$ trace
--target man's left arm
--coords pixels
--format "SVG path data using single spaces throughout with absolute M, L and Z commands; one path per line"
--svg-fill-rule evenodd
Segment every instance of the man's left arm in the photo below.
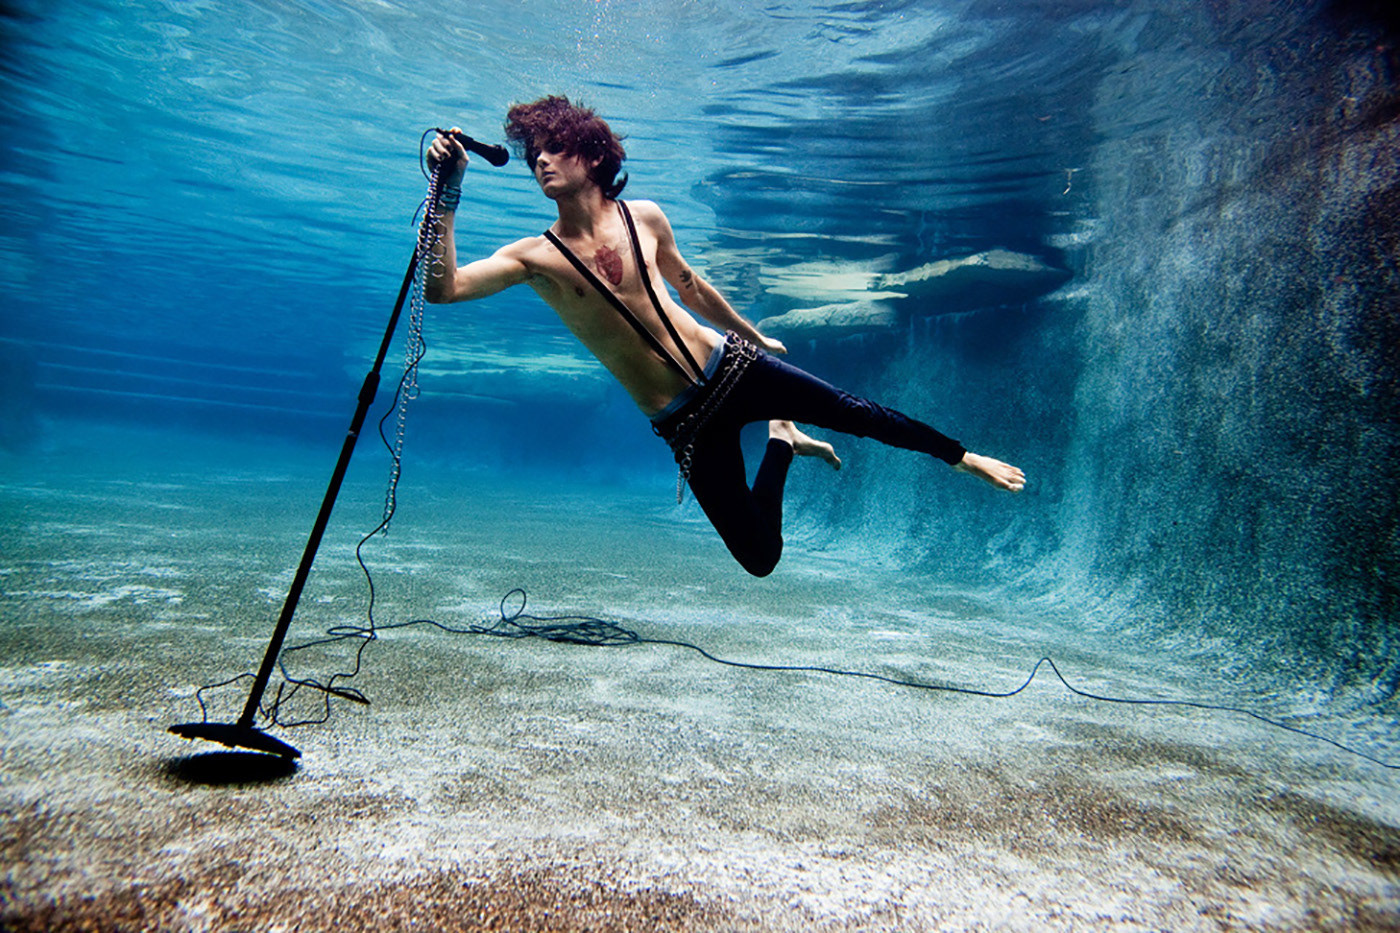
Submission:
M 640 219 L 657 238 L 657 265 L 664 279 L 676 290 L 684 304 L 703 318 L 722 330 L 732 330 L 751 342 L 772 353 L 786 354 L 786 347 L 778 340 L 761 334 L 754 325 L 741 316 L 714 287 L 695 272 L 680 254 L 672 229 L 663 212 L 654 203 L 629 201 Z

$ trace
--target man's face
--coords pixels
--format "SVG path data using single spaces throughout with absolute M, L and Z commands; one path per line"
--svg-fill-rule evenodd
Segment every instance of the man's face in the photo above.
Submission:
M 527 156 L 531 161 L 531 168 L 544 194 L 552 199 L 573 194 L 592 182 L 588 174 L 592 166 L 579 156 L 566 154 L 554 144 L 544 143 L 537 147 L 533 145 L 528 148 Z

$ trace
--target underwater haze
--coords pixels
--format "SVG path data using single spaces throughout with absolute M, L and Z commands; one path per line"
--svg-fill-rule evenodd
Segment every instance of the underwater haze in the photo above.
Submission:
M 7 0 L 0 8 L 0 510 L 0 709 L 5 921 L 17 929 L 75 929 L 95 914 L 123 929 L 234 929 L 236 924 L 428 923 L 442 928 L 661 929 L 1396 929 L 1400 920 L 1400 182 L 1400 56 L 1394 15 L 1384 3 L 1175 0 L 549 0 Z M 732 671 L 687 653 L 508 643 L 402 628 L 367 653 L 369 708 L 336 702 L 329 722 L 277 733 L 307 753 L 294 778 L 210 788 L 185 780 L 199 753 L 162 729 L 200 716 L 194 689 L 256 668 L 415 247 L 422 134 L 448 125 L 499 144 L 506 108 L 556 92 L 593 107 L 626 139 L 627 196 L 661 203 L 687 259 L 747 317 L 784 338 L 793 363 L 1027 470 L 1025 493 L 1001 495 L 914 454 L 832 434 L 845 468 L 798 463 L 786 487 L 786 557 L 770 580 L 749 580 L 690 501 L 674 505 L 674 461 L 627 396 L 528 288 L 425 311 L 418 397 L 409 404 L 393 532 L 369 543 L 378 621 L 481 621 L 518 585 L 535 611 L 596 615 L 752 662 L 833 667 L 1008 692 L 1047 654 L 1086 691 L 1242 707 L 1307 735 L 1228 712 L 1098 705 L 1043 678 L 1021 698 L 971 700 L 830 677 Z M 392 407 L 407 328 L 402 326 L 290 641 L 365 621 L 367 590 L 353 548 L 379 522 L 390 465 L 374 425 Z M 554 208 L 515 158 L 500 169 L 473 158 L 456 221 L 458 256 L 475 258 L 550 226 Z M 950 260 L 1003 255 L 1046 271 L 1038 281 L 995 270 L 900 286 Z M 217 692 L 214 715 L 237 715 L 241 682 Z M 308 667 L 344 669 L 345 646 Z

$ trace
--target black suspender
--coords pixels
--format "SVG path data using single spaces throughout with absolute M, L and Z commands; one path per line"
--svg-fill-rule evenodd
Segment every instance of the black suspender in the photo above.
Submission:
M 670 364 L 692 385 L 697 385 L 703 377 L 703 372 L 663 308 L 652 285 L 630 212 L 624 202 L 617 201 L 627 228 L 633 251 L 645 289 L 664 325 L 690 366 L 689 372 L 612 290 L 608 288 L 582 260 L 550 230 L 545 230 L 544 235 L 574 267 L 622 316 L 663 360 Z
M 681 338 L 662 306 L 654 290 L 645 259 L 641 249 L 631 214 L 626 202 L 618 201 L 629 235 L 635 258 L 647 293 L 668 332 L 695 373 L 697 380 L 703 379 L 703 370 L 692 355 L 687 345 Z

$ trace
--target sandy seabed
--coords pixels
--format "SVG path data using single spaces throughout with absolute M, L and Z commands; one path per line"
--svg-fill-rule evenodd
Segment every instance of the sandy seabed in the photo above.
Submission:
M 1400 930 L 1400 781 L 1393 771 L 1242 717 L 1199 710 L 1112 706 L 1072 696 L 1048 678 L 1006 701 L 923 691 L 825 674 L 757 672 L 721 667 L 686 649 L 651 645 L 605 648 L 451 635 L 422 625 L 382 632 L 354 683 L 372 705 L 335 701 L 329 723 L 274 731 L 304 753 L 296 765 L 168 735 L 166 726 L 200 718 L 194 689 L 257 666 L 331 466 L 289 451 L 139 444 L 115 432 L 70 436 L 4 461 L 0 481 L 0 755 L 0 926 L 7 930 L 311 931 L 324 930 Z M 1218 697 L 1231 678 L 1143 645 L 1088 637 L 1063 620 L 792 544 L 779 572 L 761 582 L 742 575 L 694 512 L 669 505 L 663 488 L 638 491 L 462 476 L 416 483 L 408 471 L 393 531 L 370 545 L 380 624 L 429 617 L 450 625 L 488 621 L 508 589 L 527 588 L 532 612 L 601 615 L 650 637 L 694 642 L 727 659 L 836 667 L 999 690 L 1017 687 L 1040 655 L 1050 654 L 1077 685 L 1121 696 Z M 379 462 L 352 472 L 289 641 L 364 619 L 366 589 L 351 552 L 359 534 L 378 520 Z M 297 653 L 293 673 L 323 676 L 347 663 L 348 644 Z M 248 688 L 245 681 L 210 694 L 213 719 L 236 720 Z M 304 692 L 282 714 L 315 716 L 315 700 Z M 1344 735 L 1346 722 L 1307 721 L 1308 728 Z

